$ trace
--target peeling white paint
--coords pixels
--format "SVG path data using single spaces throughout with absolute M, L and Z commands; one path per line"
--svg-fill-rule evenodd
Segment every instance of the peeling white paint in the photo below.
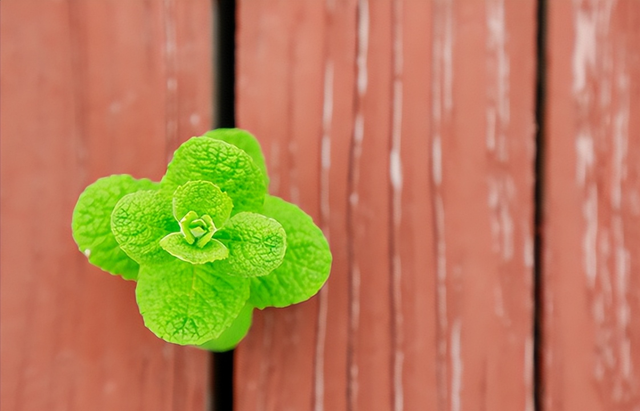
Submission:
M 509 79 L 510 71 L 510 63 L 507 51 L 507 35 L 505 13 L 505 5 L 504 0 L 494 0 L 489 3 L 487 8 L 488 44 L 489 51 L 495 61 L 495 87 L 497 114 L 502 124 L 508 124 L 510 119 Z
M 320 197 L 321 218 L 323 231 L 328 240 L 330 239 L 330 231 L 328 225 L 330 217 L 330 188 L 331 146 L 331 130 L 333 110 L 333 86 L 334 68 L 333 61 L 327 60 L 325 66 L 323 96 L 322 131 L 321 144 Z M 314 411 L 324 411 L 325 381 L 324 366 L 328 311 L 328 295 L 329 285 L 327 282 L 319 292 L 318 301 L 318 323 L 315 353 L 314 400 Z
M 594 144 L 593 139 L 589 131 L 585 130 L 579 132 L 576 139 L 576 152 L 577 156 L 576 161 L 576 178 L 580 187 L 584 187 L 586 182 L 588 173 L 593 167 L 595 158 L 594 151 Z
M 393 369 L 393 391 L 394 411 L 403 411 L 404 407 L 403 368 L 404 364 L 404 319 L 402 307 L 402 269 L 399 251 L 400 228 L 402 216 L 402 195 L 403 177 L 401 151 L 402 135 L 403 72 L 402 35 L 403 30 L 402 21 L 402 1 L 398 0 L 394 4 L 394 18 L 393 65 L 394 69 L 392 119 L 390 160 L 390 178 L 392 186 L 393 216 L 393 234 L 396 245 L 392 261 L 394 336 Z
M 593 70 L 596 64 L 597 48 L 597 9 L 595 10 L 582 7 L 583 1 L 579 0 L 574 0 L 574 8 L 575 6 L 574 18 L 575 36 L 572 60 L 573 70 L 573 92 L 578 95 L 586 88 L 589 72 Z
M 201 121 L 201 116 L 197 113 L 192 113 L 189 117 L 189 121 L 192 126 L 196 127 L 200 125 Z
M 534 263 L 534 241 L 529 232 L 524 239 L 524 249 L 523 253 L 524 257 L 524 263 L 525 267 L 529 268 L 533 267 Z
M 587 192 L 587 197 L 583 206 L 583 213 L 586 223 L 586 229 L 583 238 L 583 245 L 584 267 L 589 286 L 594 288 L 597 271 L 597 257 L 598 253 L 597 246 L 598 224 L 598 190 L 595 183 L 590 183 Z
M 323 286 L 318 295 L 319 304 L 318 311 L 318 323 L 316 344 L 315 351 L 315 365 L 314 388 L 314 411 L 324 411 L 325 379 L 324 370 L 325 360 L 324 362 L 327 327 L 328 307 L 328 293 L 329 285 L 328 283 Z
M 454 33 L 453 29 L 454 23 L 453 17 L 454 13 L 452 1 L 448 1 L 439 3 L 438 17 L 434 22 L 433 53 L 433 59 L 434 63 L 433 72 L 434 81 L 432 82 L 433 92 L 433 112 L 434 118 L 437 122 L 441 120 L 444 112 L 450 113 L 453 106 L 453 55 Z
M 334 88 L 334 66 L 333 61 L 327 60 L 325 66 L 323 96 L 322 128 L 321 147 L 321 160 L 320 183 L 320 211 L 323 222 L 328 222 L 330 217 L 330 179 L 331 157 L 331 130 L 333 114 L 334 94 L 333 96 Z M 330 231 L 324 226 L 324 234 L 329 239 Z
M 443 201 L 441 195 L 437 192 L 435 199 L 435 207 L 437 238 L 437 254 L 436 258 L 437 270 L 437 280 L 438 310 L 439 322 L 442 327 L 446 328 L 448 323 L 447 318 L 447 287 L 446 285 L 447 271 L 445 233 L 445 215 Z
M 613 180 L 611 196 L 612 207 L 616 210 L 621 209 L 622 189 L 623 181 L 625 172 L 624 168 L 627 158 L 628 144 L 630 104 L 629 99 L 629 79 L 627 73 L 623 73 L 618 76 L 618 89 L 622 95 L 620 100 L 619 107 L 615 114 L 614 120 L 613 141 L 613 161 L 612 165 L 613 169 Z
M 390 152 L 390 177 L 392 186 L 399 194 L 402 189 L 403 180 L 402 169 L 402 163 L 399 151 L 398 149 L 392 149 Z
M 451 373 L 451 411 L 460 411 L 462 404 L 462 391 L 463 387 L 462 383 L 463 363 L 461 353 L 461 322 L 460 318 L 457 318 L 452 325 L 450 341 L 451 350 L 450 355 L 452 372 Z
M 367 89 L 368 79 L 367 60 L 369 33 L 369 5 L 368 0 L 358 0 L 358 45 L 356 61 L 357 67 L 357 89 L 360 96 L 364 95 Z
M 442 159 L 441 136 L 438 134 L 436 134 L 433 139 L 432 146 L 432 175 L 433 181 L 437 186 L 441 185 L 442 181 Z
M 514 235 L 513 220 L 509 208 L 509 201 L 510 200 L 506 199 L 500 208 L 499 214 L 500 218 L 500 227 L 502 235 L 502 257 L 504 261 L 509 261 L 513 258 L 514 240 Z
M 359 330 L 360 318 L 360 301 L 361 275 L 359 267 L 353 262 L 351 281 L 351 290 L 350 313 L 349 334 L 352 336 L 356 336 Z M 349 386 L 351 390 L 351 394 L 350 398 L 352 402 L 351 409 L 357 409 L 358 387 L 359 389 L 358 381 L 359 369 L 357 361 L 352 361 L 349 367 Z
M 508 39 L 506 26 L 505 7 L 505 0 L 487 0 L 487 11 L 486 24 L 488 33 L 487 42 L 487 70 L 489 81 L 487 90 L 489 102 L 485 115 L 486 125 L 486 145 L 496 169 L 489 178 L 488 185 L 488 202 L 491 213 L 491 229 L 493 241 L 493 250 L 500 253 L 503 261 L 512 261 L 514 253 L 514 223 L 511 211 L 511 201 L 513 197 L 514 188 L 513 177 L 503 170 L 499 165 L 506 164 L 509 158 L 509 151 L 507 131 L 510 123 L 510 57 L 508 53 L 507 43 Z

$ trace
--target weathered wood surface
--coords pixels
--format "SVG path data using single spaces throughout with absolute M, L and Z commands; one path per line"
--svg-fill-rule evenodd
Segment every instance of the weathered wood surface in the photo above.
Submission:
M 70 229 L 71 212 L 78 196 L 85 186 L 103 175 L 125 173 L 158 179 L 163 173 L 168 157 L 180 140 L 210 128 L 212 107 L 211 8 L 210 1 L 93 1 L 3 0 L 1 4 L 2 134 L 1 161 L 2 185 L 1 284 L 1 410 L 204 410 L 208 395 L 209 356 L 204 352 L 163 343 L 144 328 L 134 300 L 134 284 L 111 276 L 89 265 L 72 241 Z
M 535 138 L 535 42 L 536 6 L 534 1 L 414 1 L 340 0 L 293 2 L 285 0 L 239 0 L 238 16 L 237 124 L 254 132 L 263 144 L 272 177 L 271 191 L 299 204 L 325 229 L 335 255 L 331 279 L 319 296 L 297 307 L 260 312 L 248 337 L 236 351 L 236 405 L 238 410 L 532 410 L 533 342 L 533 199 Z
M 544 232 L 543 253 L 544 293 L 543 364 L 544 410 L 634 411 L 640 409 L 640 115 L 640 2 L 635 0 L 603 1 L 549 1 L 547 92 L 546 100 Z

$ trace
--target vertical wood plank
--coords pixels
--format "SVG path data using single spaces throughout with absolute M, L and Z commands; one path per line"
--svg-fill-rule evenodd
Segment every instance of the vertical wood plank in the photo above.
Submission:
M 532 237 L 533 197 L 535 46 L 535 2 L 485 1 L 437 2 L 434 12 L 432 166 L 437 289 L 438 313 L 438 376 L 440 409 L 463 410 L 495 409 L 532 410 L 532 289 L 533 241 Z
M 431 409 L 435 410 L 532 409 L 532 320 L 534 104 L 535 76 L 535 5 L 533 1 L 433 2 L 352 0 L 296 2 L 243 0 L 239 2 L 237 124 L 254 132 L 264 145 L 272 178 L 272 191 L 298 203 L 314 217 L 328 235 L 335 256 L 330 281 L 318 297 L 297 307 L 260 312 L 248 337 L 238 348 L 236 390 L 238 410 L 390 410 Z
M 637 1 L 576 1 L 549 2 L 548 58 L 545 143 L 544 260 L 544 284 L 543 373 L 545 410 L 636 410 L 640 405 L 640 297 L 640 236 L 640 121 L 637 115 L 640 110 L 640 6 Z
M 159 179 L 166 164 L 167 156 L 180 139 L 207 130 L 211 122 L 211 6 L 207 0 L 179 4 L 172 1 L 92 1 L 6 0 L 1 5 L 2 29 L 2 171 L 2 330 L 1 334 L 2 372 L 1 409 L 14 410 L 203 410 L 207 399 L 209 359 L 205 352 L 163 343 L 144 328 L 135 303 L 134 285 L 90 267 L 73 242 L 70 230 L 71 210 L 84 187 L 99 177 L 114 173 L 126 173 Z

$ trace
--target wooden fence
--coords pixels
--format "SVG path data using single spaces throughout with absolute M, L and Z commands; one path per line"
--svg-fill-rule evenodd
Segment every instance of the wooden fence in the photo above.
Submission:
M 302 206 L 325 231 L 335 256 L 330 280 L 317 297 L 299 306 L 256 313 L 250 334 L 235 352 L 234 409 L 239 411 L 324 410 L 640 411 L 640 0 L 237 0 L 235 100 L 236 124 L 253 132 L 261 141 L 272 177 L 271 191 Z M 1 396 L 1 410 L 205 410 L 215 402 L 208 353 L 161 342 L 143 327 L 134 302 L 133 284 L 100 272 L 77 251 L 70 234 L 70 213 L 81 189 L 100 176 L 121 172 L 158 179 L 177 144 L 212 127 L 215 99 L 213 34 L 218 24 L 217 3 L 205 0 L 2 0 L 1 6 L 2 69 Z

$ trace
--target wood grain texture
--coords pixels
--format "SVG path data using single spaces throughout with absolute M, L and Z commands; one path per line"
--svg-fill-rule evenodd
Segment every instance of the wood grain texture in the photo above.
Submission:
M 2 231 L 1 342 L 2 368 L 1 407 L 5 410 L 204 410 L 208 395 L 209 356 L 202 351 L 165 344 L 144 328 L 135 303 L 134 284 L 109 275 L 88 264 L 71 239 L 70 223 L 73 206 L 82 189 L 100 176 L 127 172 L 137 177 L 161 178 L 168 156 L 181 140 L 210 128 L 212 107 L 211 62 L 211 4 L 207 1 L 89 1 L 7 0 L 1 4 L 2 32 L 2 121 L 1 125 Z
M 544 214 L 544 301 L 543 356 L 544 409 L 549 411 L 570 410 L 640 410 L 640 206 L 640 87 L 640 1 L 575 1 L 549 2 L 548 57 L 545 142 L 546 164 Z
M 238 43 L 237 124 L 257 134 L 265 150 L 274 192 L 301 205 L 325 229 L 335 255 L 332 276 L 319 296 L 299 306 L 257 313 L 253 329 L 237 351 L 236 398 L 238 410 L 532 410 L 532 325 L 535 42 L 535 5 L 533 1 L 329 1 L 241 0 L 238 15 Z

